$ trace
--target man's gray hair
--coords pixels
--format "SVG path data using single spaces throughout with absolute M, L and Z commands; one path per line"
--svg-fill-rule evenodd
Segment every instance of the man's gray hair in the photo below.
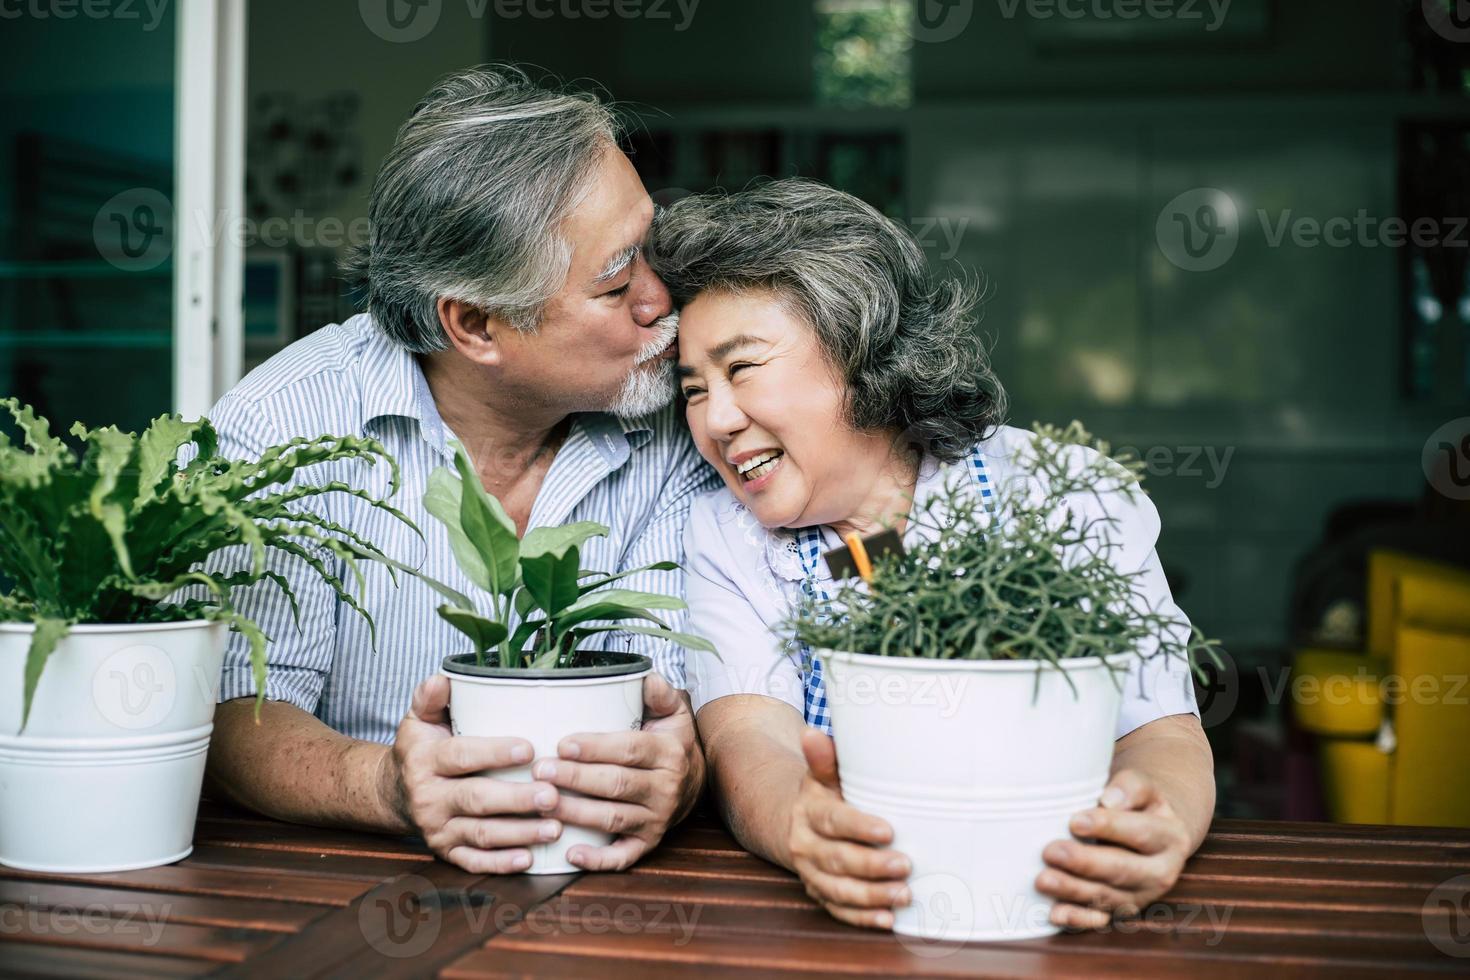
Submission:
M 768 292 L 813 329 L 821 350 L 846 381 L 848 422 L 861 430 L 894 430 L 946 462 L 959 458 L 1004 420 L 1005 394 L 990 365 L 971 313 L 978 299 L 972 284 L 932 276 L 920 245 L 908 231 L 856 197 L 813 181 L 795 178 L 775 181 L 735 194 L 714 193 L 686 198 L 669 207 L 655 221 L 648 259 L 681 308 L 703 292 Z
M 546 302 L 564 286 L 572 248 L 558 233 L 561 222 L 583 197 L 603 151 L 616 145 L 620 130 L 613 112 L 595 96 L 538 85 L 516 66 L 488 65 L 455 72 L 439 80 L 403 123 L 374 183 L 369 212 L 371 238 L 344 263 L 351 284 L 365 292 L 367 309 L 386 336 L 413 353 L 430 353 L 447 347 L 436 308 L 441 296 L 459 300 L 524 330 L 534 330 Z

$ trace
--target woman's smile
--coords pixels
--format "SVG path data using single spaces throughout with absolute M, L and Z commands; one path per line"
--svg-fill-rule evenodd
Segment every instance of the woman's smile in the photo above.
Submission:
M 780 450 L 768 450 L 751 457 L 737 466 L 736 470 L 741 480 L 742 489 L 751 493 L 758 492 L 768 486 L 772 481 L 784 462 L 784 453 Z

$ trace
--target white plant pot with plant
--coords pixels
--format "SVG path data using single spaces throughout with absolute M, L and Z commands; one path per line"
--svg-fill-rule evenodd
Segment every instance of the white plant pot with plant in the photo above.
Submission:
M 1148 657 L 1179 656 L 1190 662 L 1215 646 L 1185 624 L 1142 607 L 1131 575 L 1110 563 L 1105 520 L 1078 517 L 1075 494 L 1140 493 L 1135 462 L 1077 450 L 1091 438 L 1076 422 L 1066 430 L 1039 427 L 1028 466 L 1036 479 L 997 491 L 993 511 L 959 479 L 910 515 L 919 539 L 903 555 L 880 558 L 864 581 L 841 583 L 829 604 L 805 601 L 788 622 L 794 639 L 821 659 L 844 796 L 854 807 L 887 820 L 894 830 L 893 848 L 911 858 L 911 904 L 895 910 L 894 932 L 927 940 L 962 941 L 1019 940 L 1057 933 L 1049 918 L 1053 902 L 1034 888 L 1047 842 L 1070 837 L 1069 817 L 1096 804 L 1109 776 L 1116 728 L 1129 668 L 1144 661 L 1140 647 L 1157 646 Z
M 295 602 L 288 580 L 264 567 L 267 548 L 297 555 L 345 597 L 342 583 L 310 548 L 332 556 L 356 573 L 359 558 L 393 563 L 364 540 L 291 505 L 327 493 L 348 493 L 408 521 L 383 501 L 339 483 L 285 487 L 302 467 L 338 459 L 391 460 L 372 440 L 325 437 L 267 449 L 257 461 L 229 461 L 216 455 L 216 435 L 208 422 L 160 416 L 141 435 L 74 425 L 70 431 L 85 447 L 80 456 L 51 434 L 47 423 L 14 399 L 0 401 L 22 433 L 24 449 L 0 432 L 0 667 L 12 671 L 12 683 L 0 685 L 0 864 L 46 872 L 95 873 L 153 866 L 179 860 L 190 851 L 227 633 L 233 627 L 249 637 L 259 704 L 264 692 L 266 636 L 230 605 L 230 590 L 269 579 Z M 242 545 L 249 565 L 229 575 L 209 574 L 200 567 L 213 553 Z M 192 444 L 194 455 L 181 466 L 180 450 Z
M 484 489 L 463 447 L 455 442 L 455 472 L 442 467 L 432 472 L 424 500 L 427 511 L 445 525 L 455 558 L 468 579 L 486 594 L 491 613 L 483 615 L 471 599 L 435 584 L 453 603 L 439 607 L 440 615 L 469 639 L 471 651 L 445 657 L 443 671 L 451 683 L 450 714 L 454 734 L 525 738 L 533 744 L 534 758 L 557 757 L 559 743 L 570 734 L 623 732 L 641 727 L 643 679 L 651 673 L 651 660 L 638 654 L 582 649 L 587 638 L 614 631 L 662 637 L 689 648 L 715 652 L 707 640 L 670 629 L 653 611 L 685 609 L 685 603 L 676 597 L 609 587 L 619 580 L 645 571 L 676 569 L 674 562 L 662 562 L 612 575 L 580 568 L 580 546 L 592 537 L 607 535 L 608 527 L 592 522 L 531 529 L 522 540 L 499 501 Z M 565 856 L 573 846 L 606 846 L 614 835 L 594 829 L 565 824 L 557 841 L 531 847 L 530 874 L 553 874 L 579 871 Z M 500 780 L 531 781 L 532 764 L 485 773 Z

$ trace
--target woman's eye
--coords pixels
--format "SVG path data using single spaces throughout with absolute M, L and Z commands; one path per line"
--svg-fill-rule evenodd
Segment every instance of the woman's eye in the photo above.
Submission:
M 703 389 L 692 387 L 687 387 L 682 390 L 682 395 L 687 400 L 691 400 L 696 396 L 704 393 Z
M 730 376 L 732 376 L 739 372 L 741 369 L 754 367 L 754 364 L 742 362 L 738 362 L 731 365 L 729 369 Z

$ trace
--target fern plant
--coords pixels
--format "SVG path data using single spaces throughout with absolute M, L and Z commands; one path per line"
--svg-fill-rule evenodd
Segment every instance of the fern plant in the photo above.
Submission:
M 46 662 L 74 624 L 133 624 L 200 619 L 227 623 L 248 637 L 258 708 L 264 696 L 267 637 L 253 621 L 233 610 L 230 591 L 268 580 L 281 589 L 297 613 L 296 597 L 287 579 L 264 567 L 268 548 L 300 558 L 372 626 L 372 620 L 321 555 L 331 555 L 362 582 L 359 560 L 376 561 L 409 572 L 355 532 L 293 505 L 314 497 L 335 494 L 357 497 L 417 530 L 411 520 L 385 502 L 398 488 L 397 462 L 373 439 L 330 436 L 296 440 L 266 450 L 256 462 L 220 458 L 215 431 L 206 418 L 189 423 L 173 415 L 160 416 L 140 435 L 110 427 L 90 429 L 78 422 L 69 431 L 83 446 L 80 455 L 51 433 L 47 422 L 14 398 L 1 400 L 24 439 L 18 447 L 0 430 L 0 621 L 30 622 L 35 628 L 24 666 L 23 723 Z M 308 467 L 342 459 L 387 463 L 392 469 L 391 487 L 383 499 L 342 482 L 285 487 L 295 474 Z M 248 548 L 249 566 L 229 574 L 210 574 L 200 567 L 209 556 L 232 545 Z M 196 452 L 187 464 L 179 464 L 181 449 L 192 444 Z
M 1156 656 L 1182 656 L 1204 683 L 1209 679 L 1197 661 L 1205 656 L 1221 667 L 1216 641 L 1206 639 L 1190 624 L 1142 602 L 1137 572 L 1123 571 L 1112 561 L 1116 546 L 1106 535 L 1111 518 L 1081 518 L 1074 504 L 1080 497 L 1116 493 L 1128 498 L 1141 493 L 1141 462 L 1131 457 L 1111 458 L 1108 448 L 1075 422 L 1064 429 L 1037 425 L 1024 465 L 1033 477 L 996 488 L 991 510 L 964 478 L 954 478 L 910 515 L 910 521 L 928 532 L 902 555 L 888 555 L 873 562 L 871 586 L 855 579 L 837 586 L 830 605 L 809 597 L 796 607 L 784 626 L 790 639 L 812 650 L 825 649 L 888 656 L 968 660 L 1028 660 L 1057 665 L 1064 659 L 1137 653 L 1144 644 L 1157 639 Z
M 607 535 L 609 528 L 596 522 L 578 522 L 564 526 L 535 528 L 518 540 L 515 525 L 496 498 L 485 491 L 463 446 L 454 440 L 455 470 L 441 466 L 431 473 L 424 499 L 426 510 L 445 525 L 456 560 L 468 579 L 488 596 L 492 615 L 484 617 L 470 600 L 440 587 L 453 603 L 439 606 L 439 615 L 470 639 L 477 663 L 483 667 L 489 654 L 499 668 L 548 669 L 574 667 L 580 642 L 596 634 L 615 631 L 662 637 L 690 649 L 715 652 L 706 639 L 671 629 L 654 611 L 686 609 L 681 598 L 611 587 L 617 581 L 643 571 L 676 569 L 678 564 L 665 561 L 615 574 L 586 570 L 580 567 L 580 547 L 592 538 Z

